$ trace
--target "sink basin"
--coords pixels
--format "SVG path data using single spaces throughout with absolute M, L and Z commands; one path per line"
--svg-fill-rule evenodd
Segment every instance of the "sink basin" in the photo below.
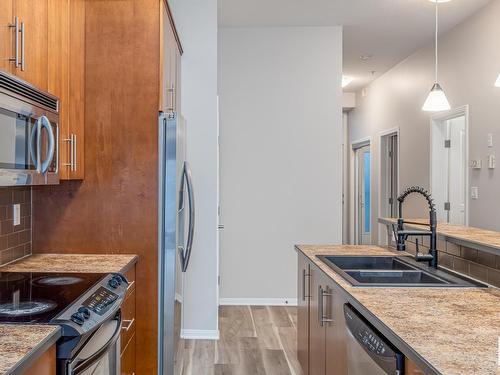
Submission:
M 344 256 L 324 255 L 317 257 L 323 262 L 347 280 L 354 286 L 370 286 L 379 287 L 383 286 L 394 287 L 486 287 L 486 285 L 452 271 L 440 268 L 436 269 L 427 266 L 422 263 L 416 262 L 413 258 L 406 256 Z
M 383 270 L 414 270 L 415 268 L 403 262 L 396 257 L 388 256 L 375 256 L 371 257 L 349 256 L 324 256 L 325 260 L 334 264 L 339 268 L 343 270 Z
M 428 287 L 430 283 L 438 285 L 448 284 L 450 283 L 439 278 L 422 271 L 346 271 L 346 274 L 353 278 L 355 280 L 362 284 L 426 284 Z

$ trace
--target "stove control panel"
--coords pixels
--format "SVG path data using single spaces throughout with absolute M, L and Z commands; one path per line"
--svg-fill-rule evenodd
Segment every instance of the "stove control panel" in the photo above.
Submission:
M 60 315 L 56 318 L 56 322 L 63 322 L 65 321 L 74 323 L 78 328 L 78 330 L 83 332 L 91 330 L 116 313 L 120 307 L 126 293 L 128 285 L 127 279 L 122 274 L 109 274 L 102 279 Z

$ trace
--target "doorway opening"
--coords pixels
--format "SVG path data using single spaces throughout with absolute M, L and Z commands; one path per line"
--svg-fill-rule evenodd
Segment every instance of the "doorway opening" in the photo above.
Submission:
M 355 244 L 371 244 L 371 160 L 372 158 L 370 142 L 367 141 L 353 144 L 354 160 L 354 195 L 355 200 L 354 205 L 354 218 Z
M 431 117 L 431 159 L 430 163 L 431 179 L 431 191 L 436 205 L 437 217 L 439 222 L 455 224 L 468 225 L 468 187 L 469 183 L 468 166 L 468 107 L 464 106 L 447 112 L 437 114 Z
M 396 218 L 398 215 L 398 209 L 397 198 L 399 194 L 399 129 L 393 129 L 380 133 L 380 151 L 379 208 L 379 217 Z M 384 234 L 386 230 L 385 225 L 379 225 L 379 244 L 385 245 L 387 239 Z

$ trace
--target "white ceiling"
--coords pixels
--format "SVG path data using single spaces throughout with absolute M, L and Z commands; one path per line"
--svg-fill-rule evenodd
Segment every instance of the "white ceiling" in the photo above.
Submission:
M 219 26 L 232 27 L 283 26 L 319 26 L 344 25 L 344 74 L 352 76 L 354 80 L 344 91 L 354 91 L 362 87 L 426 44 L 432 42 L 434 33 L 434 4 L 428 0 L 219 0 Z M 440 32 L 446 32 L 488 3 L 496 0 L 455 0 L 440 4 Z M 360 55 L 373 55 L 368 61 L 360 61 Z M 376 72 L 373 76 L 370 71 Z

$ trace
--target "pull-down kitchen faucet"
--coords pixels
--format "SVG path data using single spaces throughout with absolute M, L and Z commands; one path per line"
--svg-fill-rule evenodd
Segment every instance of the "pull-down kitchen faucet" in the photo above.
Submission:
M 418 239 L 416 239 L 416 249 L 415 260 L 420 262 L 427 261 L 431 267 L 438 268 L 438 258 L 436 246 L 436 231 L 437 221 L 435 205 L 429 192 L 421 187 L 413 186 L 404 191 L 398 198 L 399 206 L 399 217 L 397 221 L 397 231 L 393 225 L 394 234 L 397 239 L 397 251 L 405 251 L 406 247 L 405 242 L 409 236 L 430 236 L 430 246 L 428 254 L 424 254 L 420 253 Z M 430 212 L 429 226 L 430 230 L 428 231 L 414 230 L 405 230 L 402 209 L 403 203 L 407 196 L 413 193 L 418 193 L 425 197 L 428 203 Z

